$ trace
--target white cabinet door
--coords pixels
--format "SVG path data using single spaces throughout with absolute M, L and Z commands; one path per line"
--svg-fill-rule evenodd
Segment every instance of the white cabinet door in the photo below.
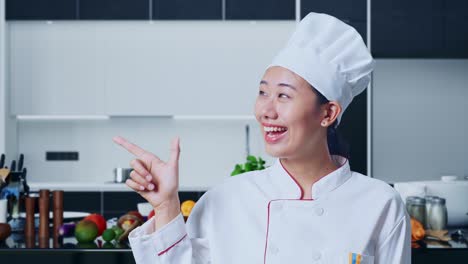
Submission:
M 114 115 L 252 115 L 259 82 L 265 69 L 279 50 L 285 43 L 294 28 L 295 22 L 261 22 L 253 23 L 244 21 L 238 22 L 208 22 L 204 21 L 178 22 L 171 21 L 140 24 L 122 23 L 109 26 L 101 34 L 106 36 L 106 94 L 108 113 Z
M 160 50 L 158 31 L 153 29 L 153 25 L 147 22 L 116 22 L 114 23 L 107 23 L 99 29 L 104 42 L 104 48 L 103 52 L 105 59 L 106 98 L 107 112 L 110 115 L 124 116 L 141 115 L 172 115 L 176 106 L 169 90 L 174 83 L 166 81 L 167 73 L 158 71 L 158 65 L 163 63 L 161 56 L 170 51 L 157 52 Z
M 46 115 L 103 114 L 118 116 L 135 116 L 210 115 L 252 115 L 259 82 L 265 69 L 279 50 L 285 44 L 295 25 L 293 21 L 267 21 L 254 23 L 246 21 L 229 22 L 223 21 L 169 21 L 149 23 L 142 21 L 125 21 L 81 22 L 57 22 L 50 24 L 39 22 L 10 22 L 10 83 L 12 91 L 12 113 L 17 115 L 24 114 Z
M 94 27 L 89 23 L 57 22 L 50 24 L 35 22 L 9 22 L 9 55 L 11 99 L 11 112 L 15 115 L 82 115 L 104 114 L 105 110 L 104 99 L 105 95 L 102 56 Z

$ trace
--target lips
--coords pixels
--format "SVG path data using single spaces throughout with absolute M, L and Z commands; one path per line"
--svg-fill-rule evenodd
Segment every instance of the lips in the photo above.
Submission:
M 284 137 L 288 130 L 287 127 L 277 125 L 269 124 L 265 124 L 263 123 L 265 133 L 264 136 L 266 142 L 270 144 L 276 143 L 278 142 Z

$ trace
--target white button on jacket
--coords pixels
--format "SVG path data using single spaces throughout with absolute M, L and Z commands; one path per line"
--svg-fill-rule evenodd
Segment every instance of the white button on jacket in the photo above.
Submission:
M 299 186 L 283 167 L 278 159 L 274 165 L 262 171 L 255 171 L 229 178 L 221 184 L 205 193 L 196 204 L 186 224 L 181 215 L 154 233 L 152 219 L 130 233 L 129 238 L 135 259 L 138 264 L 163 263 L 172 264 L 201 263 L 222 264 L 244 264 L 248 263 L 285 264 L 308 263 L 407 264 L 411 263 L 411 234 L 409 218 L 399 194 L 385 182 L 351 171 L 347 160 L 341 157 L 333 156 L 344 165 L 313 184 L 311 200 L 302 200 L 303 192 Z

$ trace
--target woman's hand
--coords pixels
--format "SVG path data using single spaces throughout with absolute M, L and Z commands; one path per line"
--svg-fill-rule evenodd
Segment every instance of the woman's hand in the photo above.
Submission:
M 129 163 L 134 170 L 130 174 L 131 179 L 127 179 L 126 184 L 132 189 L 138 193 L 150 203 L 155 210 L 170 207 L 179 206 L 178 189 L 179 180 L 178 169 L 179 154 L 180 154 L 179 138 L 174 138 L 171 143 L 170 153 L 170 157 L 169 161 L 165 162 L 161 160 L 154 154 L 145 150 L 121 137 L 114 137 L 113 141 L 120 145 L 137 157 Z

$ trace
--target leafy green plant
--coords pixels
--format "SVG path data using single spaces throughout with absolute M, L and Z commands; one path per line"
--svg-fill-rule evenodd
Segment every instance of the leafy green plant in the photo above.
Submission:
M 256 158 L 255 156 L 249 155 L 245 164 L 236 164 L 234 169 L 231 174 L 231 176 L 233 176 L 244 173 L 245 172 L 265 169 L 265 161 L 260 157 Z

